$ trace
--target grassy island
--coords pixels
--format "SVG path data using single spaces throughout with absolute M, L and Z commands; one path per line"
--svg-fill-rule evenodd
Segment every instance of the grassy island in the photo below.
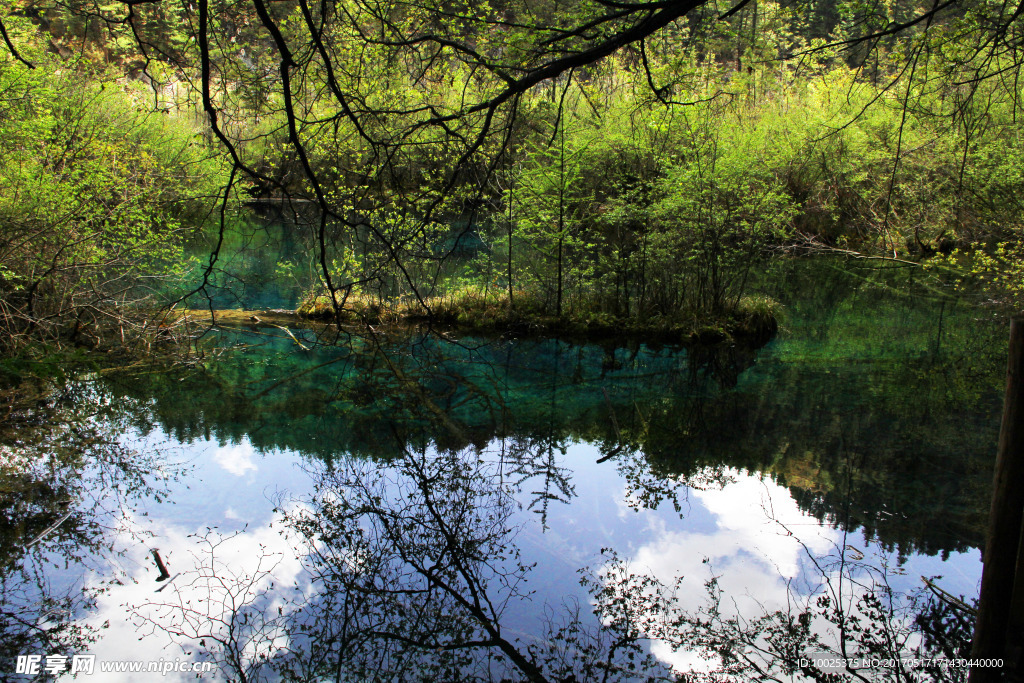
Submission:
M 628 317 L 595 310 L 565 312 L 562 316 L 546 311 L 541 300 L 524 292 L 516 292 L 511 299 L 506 291 L 488 292 L 464 288 L 447 295 L 422 300 L 383 302 L 362 296 L 351 296 L 340 305 L 338 312 L 322 297 L 305 301 L 296 311 L 301 318 L 325 322 L 358 323 L 376 325 L 433 324 L 459 333 L 496 334 L 520 337 L 539 337 L 548 336 L 593 341 L 618 338 L 637 338 L 664 343 L 718 343 L 731 340 L 755 346 L 765 343 L 778 331 L 780 307 L 768 297 L 745 297 L 715 317 L 696 315 L 655 316 L 647 318 Z

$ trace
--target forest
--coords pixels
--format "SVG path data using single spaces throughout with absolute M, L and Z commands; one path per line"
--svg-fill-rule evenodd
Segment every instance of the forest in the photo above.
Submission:
M 217 265 L 231 213 L 274 202 L 295 217 L 308 258 L 291 267 L 308 287 L 301 313 L 335 321 L 417 317 L 487 327 L 540 325 L 541 329 L 675 331 L 772 329 L 773 301 L 747 296 L 751 271 L 765 259 L 816 250 L 913 262 L 948 271 L 995 303 L 1014 305 L 1020 282 L 1019 8 L 999 3 L 741 2 L 732 7 L 713 3 L 515 2 L 476 6 L 444 3 L 262 3 L 11 4 L 4 18 L 1 280 L 5 370 L 17 377 L 18 363 L 91 348 L 143 350 L 162 332 L 152 313 L 201 297 Z M 200 233 L 210 242 L 208 259 L 183 248 Z M 203 276 L 178 289 L 172 286 L 198 259 Z

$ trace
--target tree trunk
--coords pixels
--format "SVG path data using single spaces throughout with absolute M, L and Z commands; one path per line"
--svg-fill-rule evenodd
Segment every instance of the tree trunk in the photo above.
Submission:
M 1019 552 L 1024 511 L 1024 397 L 1024 319 L 1016 318 L 1011 323 L 1010 346 L 1004 405 L 995 472 L 978 612 L 972 647 L 971 659 L 1004 659 L 1011 668 L 1015 668 L 1017 653 L 1007 648 L 1008 640 L 1019 642 L 1020 637 L 1008 637 L 1020 628 L 1022 621 L 1020 610 L 1015 608 L 1021 602 L 1024 585 L 1014 585 L 1019 566 Z M 1001 680 L 1001 670 L 995 667 L 971 668 L 969 683 L 982 683 Z

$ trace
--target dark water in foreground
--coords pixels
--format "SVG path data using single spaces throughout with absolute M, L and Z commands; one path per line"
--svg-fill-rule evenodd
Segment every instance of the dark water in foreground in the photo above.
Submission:
M 721 594 L 721 614 L 751 619 L 799 605 L 845 581 L 854 597 L 882 579 L 898 593 L 919 589 L 924 575 L 954 594 L 975 594 L 999 416 L 1006 329 L 991 313 L 959 303 L 914 270 L 881 272 L 841 262 L 780 263 L 760 287 L 787 306 L 785 332 L 763 349 L 580 346 L 554 340 L 444 340 L 430 335 L 372 341 L 349 336 L 320 347 L 311 332 L 296 331 L 307 350 L 283 333 L 216 332 L 218 342 L 238 346 L 229 352 L 208 352 L 200 370 L 80 384 L 64 406 L 69 430 L 39 443 L 36 460 L 19 456 L 33 441 L 0 450 L 9 491 L 4 612 L 29 618 L 35 630 L 6 617 L 6 655 L 94 653 L 97 661 L 213 661 L 221 678 L 367 680 L 371 670 L 394 680 L 524 677 L 537 665 L 551 681 L 572 671 L 581 681 L 607 669 L 628 680 L 628 662 L 654 655 L 639 668 L 647 675 L 710 666 L 689 633 L 710 601 L 705 583 Z M 656 620 L 658 585 L 666 599 L 674 619 Z M 96 680 L 147 680 L 144 675 L 97 673 Z M 172 578 L 158 583 L 155 548 Z

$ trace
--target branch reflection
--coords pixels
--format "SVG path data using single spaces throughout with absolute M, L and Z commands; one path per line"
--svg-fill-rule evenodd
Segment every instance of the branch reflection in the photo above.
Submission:
M 291 680 L 386 681 L 433 680 L 502 681 L 674 680 L 670 670 L 648 654 L 644 636 L 631 623 L 601 624 L 576 603 L 537 605 L 529 584 L 535 566 L 524 561 L 516 541 L 521 528 L 512 518 L 521 510 L 514 494 L 518 491 L 499 458 L 493 461 L 475 449 L 442 452 L 425 449 L 406 452 L 385 466 L 355 459 L 307 467 L 316 489 L 308 499 L 279 501 L 280 525 L 304 563 L 296 585 L 275 588 L 279 558 L 263 548 L 257 569 L 239 574 L 219 559 L 233 539 L 209 532 L 196 556 L 196 567 L 176 583 L 175 593 L 151 611 L 138 609 L 139 617 L 176 638 L 195 641 L 206 656 L 226 668 L 240 680 Z
M 162 497 L 166 483 L 178 475 L 176 468 L 165 466 L 156 454 L 134 452 L 115 438 L 116 418 L 95 388 L 84 382 L 57 388 L 19 387 L 3 391 L 2 404 L 10 408 L 0 420 L 0 661 L 9 672 L 17 655 L 57 652 L 66 655 L 82 651 L 99 637 L 102 626 L 81 619 L 116 577 L 109 574 L 109 566 L 124 547 L 141 540 L 128 520 L 143 499 Z M 84 577 L 94 570 L 108 582 L 89 586 Z

